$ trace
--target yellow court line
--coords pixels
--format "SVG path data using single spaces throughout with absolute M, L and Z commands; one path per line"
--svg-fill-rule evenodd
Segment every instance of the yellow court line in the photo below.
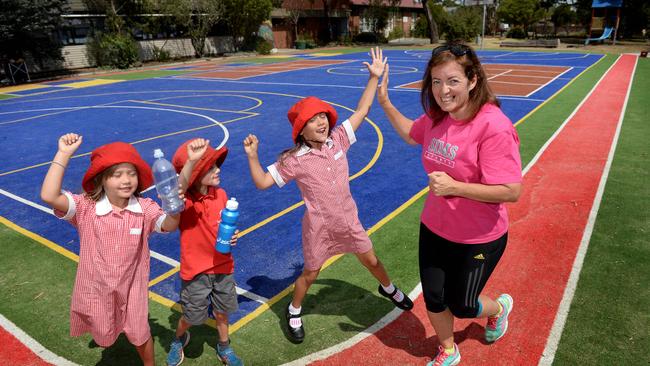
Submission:
M 72 252 L 45 238 L 39 235 L 21 227 L 1 216 L 0 217 L 0 222 L 9 228 L 21 234 L 26 236 L 56 252 L 76 262 L 79 262 L 79 256 Z
M 94 79 L 92 80 L 62 84 L 56 85 L 60 87 L 78 88 L 82 88 L 101 85 L 110 84 L 121 82 L 125 81 L 126 80 L 110 79 Z
M 178 272 L 179 272 L 180 268 L 181 267 L 177 266 L 159 276 L 154 279 L 150 280 L 148 286 L 151 287 L 155 285 Z
M 186 106 L 173 104 L 154 102 L 149 101 L 133 100 L 129 101 L 136 103 L 140 103 L 150 105 L 156 105 L 172 107 L 179 108 L 197 110 L 210 111 L 215 112 L 238 113 L 242 113 L 252 115 L 259 115 L 259 113 L 245 111 L 241 111 L 223 110 L 210 108 L 196 107 Z
M 226 112 L 232 112 L 236 113 L 247 112 L 257 108 L 264 103 L 261 99 L 248 96 L 244 95 L 232 94 L 213 94 L 216 93 L 224 93 L 216 91 L 211 93 L 202 95 L 189 95 L 177 96 L 161 98 L 151 99 L 150 102 L 171 99 L 192 98 L 196 98 L 206 96 L 228 96 L 239 97 L 256 101 L 257 104 L 249 108 L 242 110 L 237 111 L 223 110 Z
M 0 93 L 2 94 L 13 93 L 11 92 L 22 91 L 33 90 L 47 88 L 52 87 L 55 85 L 37 84 L 26 84 L 24 85 L 20 85 L 0 88 Z
M 601 62 L 601 61 L 605 59 L 609 55 L 605 55 L 596 62 L 588 67 L 575 77 L 570 80 L 566 85 L 561 88 L 550 97 L 543 102 L 528 113 L 513 125 L 516 127 L 523 122 L 534 113 L 536 112 L 549 102 L 552 100 L 568 87 L 576 80 L 590 69 Z

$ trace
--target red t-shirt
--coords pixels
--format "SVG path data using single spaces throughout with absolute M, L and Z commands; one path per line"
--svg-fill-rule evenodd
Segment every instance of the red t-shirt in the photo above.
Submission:
M 187 282 L 200 273 L 213 274 L 232 274 L 234 270 L 234 262 L 231 254 L 223 254 L 216 251 L 215 246 L 218 229 L 221 221 L 221 212 L 224 208 L 228 198 L 226 193 L 222 188 L 210 187 L 206 195 L 193 191 L 186 191 L 185 209 L 181 214 L 180 224 L 181 260 L 180 277 Z

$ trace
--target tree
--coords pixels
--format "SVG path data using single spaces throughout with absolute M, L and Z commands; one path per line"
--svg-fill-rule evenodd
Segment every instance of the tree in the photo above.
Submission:
M 245 41 L 253 39 L 260 25 L 269 18 L 273 5 L 272 0 L 222 0 L 224 4 L 225 16 L 225 20 L 229 27 L 233 38 L 234 45 L 238 49 L 243 45 Z
M 424 10 L 427 21 L 429 28 L 429 36 L 431 44 L 439 42 L 439 36 L 437 22 L 434 20 L 432 8 L 434 6 L 439 6 L 434 3 L 434 0 L 427 0 L 423 5 Z
M 105 25 L 106 27 L 106 32 L 115 34 L 128 33 L 133 26 L 136 15 L 143 13 L 143 1 L 137 0 L 84 0 L 84 2 L 89 11 L 93 13 L 100 13 L 106 15 Z
M 207 36 L 212 28 L 222 17 L 226 8 L 222 2 L 214 0 L 182 0 L 184 4 L 174 9 L 178 11 L 183 11 L 182 9 L 188 9 L 191 15 L 185 24 L 193 47 L 195 51 L 195 55 L 198 59 L 203 56 L 205 52 L 205 45 Z M 177 13 L 176 16 L 179 19 L 183 19 L 182 13 Z
M 576 18 L 576 14 L 569 4 L 561 4 L 553 10 L 551 18 L 555 28 L 555 32 L 557 35 L 557 30 L 561 27 L 565 27 L 565 32 L 568 37 L 569 34 L 568 25 L 574 22 Z
M 539 0 L 502 0 L 499 6 L 498 13 L 499 17 L 508 23 L 523 26 L 523 30 L 527 34 L 529 26 L 543 17 L 543 9 L 541 9 Z
M 62 44 L 53 37 L 53 32 L 62 27 L 63 21 L 61 15 L 65 10 L 66 0 L 2 0 L 0 8 L 0 57 L 3 64 L 10 59 L 16 59 L 30 57 L 42 67 L 44 62 L 50 60 L 62 60 L 61 51 Z
M 281 4 L 287 13 L 287 17 L 289 22 L 293 27 L 294 33 L 294 40 L 298 40 L 298 28 L 299 20 L 303 13 L 302 8 L 303 0 L 285 0 L 283 4 Z
M 386 27 L 388 25 L 390 13 L 392 8 L 396 7 L 400 2 L 399 0 L 389 0 L 387 5 L 384 0 L 368 0 L 368 6 L 363 13 L 363 17 L 370 22 L 373 33 L 379 35 Z

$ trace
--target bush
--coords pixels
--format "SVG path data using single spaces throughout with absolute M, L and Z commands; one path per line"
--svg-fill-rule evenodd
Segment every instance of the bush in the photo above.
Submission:
M 258 54 L 264 55 L 268 55 L 270 54 L 273 47 L 273 45 L 269 42 L 265 40 L 261 40 L 263 41 L 258 42 L 255 49 Z
M 418 16 L 418 17 L 415 23 L 414 30 L 412 31 L 412 35 L 417 38 L 428 38 L 430 37 L 428 24 L 427 20 L 425 16 Z
M 98 67 L 113 67 L 125 69 L 139 62 L 138 50 L 137 45 L 133 38 L 128 35 L 110 33 L 102 34 L 101 33 L 92 37 L 87 46 L 90 58 L 94 60 Z
M 171 55 L 169 51 L 165 50 L 154 45 L 152 48 L 152 55 L 154 60 L 157 61 L 163 62 L 171 60 Z
M 519 27 L 513 27 L 507 32 L 506 37 L 508 38 L 521 39 L 525 39 L 527 36 L 526 32 L 521 28 Z
M 362 32 L 353 37 L 353 41 L 356 43 L 371 43 L 369 44 L 385 43 L 386 39 L 382 36 L 376 34 L 372 32 Z
M 399 26 L 394 27 L 389 34 L 388 37 L 389 40 L 403 38 L 404 36 L 404 32 L 401 26 L 397 25 Z

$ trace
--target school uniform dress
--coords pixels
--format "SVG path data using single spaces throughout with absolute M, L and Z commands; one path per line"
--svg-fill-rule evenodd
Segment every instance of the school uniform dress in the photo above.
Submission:
M 347 155 L 350 145 L 357 141 L 351 123 L 347 120 L 339 126 L 333 129 L 332 133 L 320 150 L 314 149 L 304 145 L 296 152 L 278 161 L 267 168 L 276 183 L 280 188 L 290 181 L 295 180 L 305 202 L 306 211 L 302 221 L 302 242 L 305 268 L 309 270 L 319 269 L 327 259 L 334 255 L 344 253 L 364 253 L 372 249 L 372 244 L 359 220 L 357 207 L 351 195 L 349 183 L 349 169 Z
M 107 347 L 113 344 L 120 333 L 124 332 L 131 343 L 137 346 L 144 344 L 150 338 L 150 330 L 148 322 L 148 285 L 150 268 L 149 257 L 148 238 L 152 231 L 162 232 L 162 223 L 166 217 L 157 203 L 150 199 L 131 197 L 126 208 L 120 212 L 115 211 L 106 196 L 95 202 L 85 195 L 75 195 L 65 192 L 69 205 L 68 212 L 54 211 L 57 216 L 68 221 L 78 230 L 80 243 L 79 261 L 72 296 L 70 315 L 70 336 L 79 336 L 85 333 L 90 333 L 97 344 L 103 347 Z

